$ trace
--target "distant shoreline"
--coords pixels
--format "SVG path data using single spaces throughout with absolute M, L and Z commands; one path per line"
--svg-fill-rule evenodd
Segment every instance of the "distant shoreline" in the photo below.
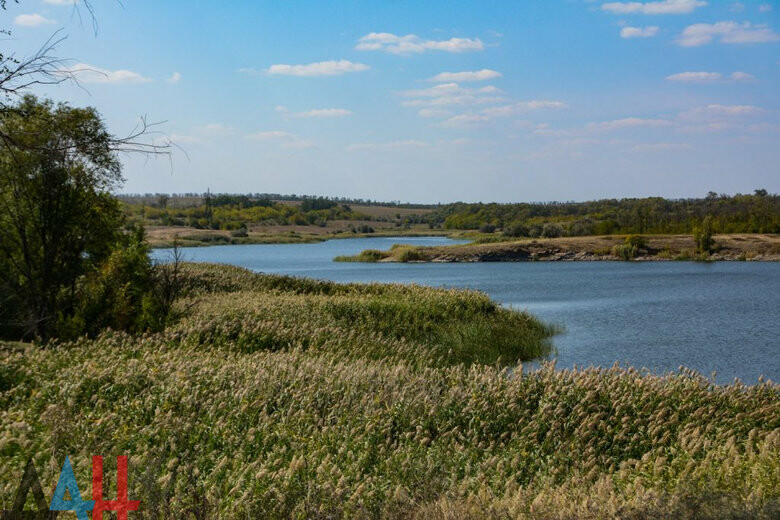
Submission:
M 527 239 L 503 242 L 446 246 L 396 246 L 387 251 L 368 250 L 351 257 L 336 257 L 335 261 L 358 262 L 398 262 L 402 263 L 417 262 L 443 263 L 499 262 L 548 261 L 616 261 L 627 260 L 615 254 L 615 247 L 623 244 L 626 239 L 623 235 L 534 239 Z M 715 246 L 710 254 L 700 254 L 696 252 L 695 243 L 691 235 L 645 235 L 646 247 L 637 250 L 631 261 L 683 261 L 687 260 L 714 261 L 780 261 L 780 235 L 758 234 L 726 234 L 714 236 Z

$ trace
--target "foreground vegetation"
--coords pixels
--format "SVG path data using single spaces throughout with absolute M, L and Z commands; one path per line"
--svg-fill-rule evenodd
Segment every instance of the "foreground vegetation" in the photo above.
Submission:
M 73 460 L 79 482 L 88 482 L 92 454 L 130 454 L 130 497 L 142 500 L 138 518 L 549 518 L 622 517 L 775 518 L 780 511 L 780 388 L 774 384 L 717 386 L 690 371 L 658 378 L 629 369 L 556 371 L 551 365 L 531 374 L 501 366 L 541 351 L 526 350 L 531 344 L 542 345 L 552 331 L 528 316 L 503 310 L 478 293 L 380 285 L 345 285 L 254 274 L 235 267 L 185 266 L 188 315 L 164 332 L 139 336 L 109 332 L 91 340 L 4 349 L 0 355 L 0 458 L 7 479 L 0 490 L 3 504 L 10 504 L 27 457 L 33 457 L 45 488 L 54 481 L 66 454 Z

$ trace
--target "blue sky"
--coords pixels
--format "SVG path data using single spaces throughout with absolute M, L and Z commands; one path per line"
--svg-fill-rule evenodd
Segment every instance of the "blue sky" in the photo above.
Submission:
M 89 21 L 74 15 L 72 0 L 23 0 L 0 15 L 13 32 L 9 45 L 20 55 L 27 54 L 60 27 L 69 37 L 58 49 L 78 72 L 83 89 L 69 84 L 38 89 L 37 93 L 78 105 L 96 105 L 115 134 L 127 134 L 142 114 L 152 121 L 166 121 L 156 139 L 172 138 L 187 153 L 176 152 L 172 161 L 125 157 L 125 192 L 283 192 L 421 202 L 579 200 L 657 195 L 672 197 L 703 196 L 707 192 L 744 193 L 760 187 L 780 192 L 780 2 L 677 0 L 640 2 L 558 1 L 239 1 L 127 0 L 123 6 L 109 0 L 94 0 L 99 28 L 95 35 Z

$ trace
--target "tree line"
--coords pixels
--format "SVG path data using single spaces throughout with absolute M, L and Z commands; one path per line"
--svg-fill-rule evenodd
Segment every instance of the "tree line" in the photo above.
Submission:
M 780 196 L 758 188 L 753 194 L 719 195 L 713 192 L 702 198 L 668 199 L 657 197 L 622 199 L 608 199 L 584 202 L 521 203 L 511 204 L 456 203 L 443 206 L 424 218 L 432 225 L 457 230 L 480 230 L 484 232 L 500 231 L 509 236 L 571 236 L 625 234 L 690 234 L 708 218 L 716 233 L 780 233 Z

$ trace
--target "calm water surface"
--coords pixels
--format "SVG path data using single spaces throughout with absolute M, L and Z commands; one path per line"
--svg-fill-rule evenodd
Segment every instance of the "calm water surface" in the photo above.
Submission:
M 358 253 L 365 249 L 386 249 L 395 243 L 426 245 L 458 243 L 444 238 L 363 238 L 335 240 L 314 244 L 292 244 L 221 246 L 184 249 L 186 260 L 234 264 L 257 271 L 327 279 L 340 282 L 395 282 L 477 289 L 514 308 L 528 310 L 544 320 L 562 325 L 566 332 L 555 339 L 558 367 L 587 366 L 611 366 L 615 361 L 660 372 L 676 371 L 681 364 L 709 375 L 717 371 L 716 380 L 724 384 L 737 377 L 752 384 L 761 375 L 780 382 L 780 263 L 729 262 L 711 263 L 675 262 L 559 262 L 443 264 L 369 264 L 332 262 L 333 256 Z M 167 250 L 154 250 L 157 259 L 170 257 Z

